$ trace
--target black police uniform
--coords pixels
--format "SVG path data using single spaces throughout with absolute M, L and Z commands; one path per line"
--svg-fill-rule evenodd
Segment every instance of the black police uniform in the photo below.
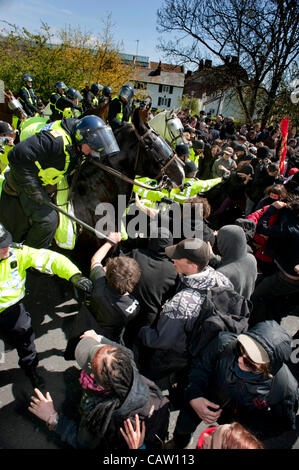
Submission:
M 48 129 L 36 134 L 15 146 L 8 154 L 10 171 L 7 175 L 0 202 L 0 220 L 7 229 L 13 235 L 13 239 L 17 242 L 23 242 L 27 245 L 36 248 L 48 248 L 53 239 L 58 226 L 58 217 L 57 212 L 43 203 L 49 202 L 50 198 L 38 175 L 37 161 L 42 169 L 54 168 L 68 175 L 80 160 L 81 155 L 78 151 L 76 145 L 70 144 L 67 149 L 70 156 L 70 161 L 66 170 L 66 157 L 63 138 L 59 135 L 55 136 Z M 61 125 L 66 134 L 72 136 L 78 120 L 70 118 L 61 120 Z

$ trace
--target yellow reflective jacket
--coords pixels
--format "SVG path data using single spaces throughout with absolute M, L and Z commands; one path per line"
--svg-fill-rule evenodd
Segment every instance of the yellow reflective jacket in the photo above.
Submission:
M 64 279 L 69 280 L 75 274 L 81 271 L 68 258 L 56 252 L 46 249 L 36 249 L 26 246 L 20 248 L 10 247 L 10 257 L 0 261 L 0 313 L 20 300 L 25 296 L 25 292 L 26 270 L 31 267 L 48 274 L 55 274 Z

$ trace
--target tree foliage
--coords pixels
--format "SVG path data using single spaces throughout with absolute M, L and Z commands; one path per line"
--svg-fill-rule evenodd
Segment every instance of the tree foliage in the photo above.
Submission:
M 277 91 L 283 75 L 299 52 L 299 5 L 297 0 L 229 0 L 164 0 L 162 7 L 157 11 L 158 29 L 161 33 L 176 33 L 174 40 L 160 42 L 159 49 L 164 53 L 171 56 L 181 63 L 191 63 L 199 65 L 204 53 L 215 59 L 227 64 L 227 56 L 235 57 L 237 61 L 231 61 L 228 65 L 234 86 L 248 123 L 252 121 L 259 89 L 263 88 L 267 94 L 267 100 L 263 112 L 262 121 L 266 122 L 274 105 Z M 236 64 L 247 72 L 247 79 L 239 73 Z M 248 97 L 248 86 L 251 92 Z
M 22 84 L 22 78 L 25 73 L 31 74 L 34 78 L 34 88 L 37 94 L 42 98 L 43 102 L 47 104 L 54 85 L 58 81 L 63 81 L 68 86 L 79 90 L 84 88 L 85 84 L 99 83 L 105 86 L 110 86 L 116 93 L 122 85 L 128 82 L 132 75 L 130 67 L 122 64 L 119 54 L 119 45 L 113 42 L 111 21 L 109 16 L 100 36 L 94 36 L 89 32 L 84 32 L 79 28 L 74 28 L 66 26 L 55 34 L 55 39 L 51 28 L 47 24 L 43 23 L 38 33 L 34 34 L 25 29 L 7 23 L 0 32 L 0 78 L 5 82 L 5 89 L 11 89 L 16 97 Z

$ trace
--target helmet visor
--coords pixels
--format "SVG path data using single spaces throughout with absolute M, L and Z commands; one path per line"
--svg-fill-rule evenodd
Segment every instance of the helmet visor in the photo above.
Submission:
M 87 143 L 94 151 L 99 152 L 101 156 L 113 156 L 118 153 L 120 150 L 117 142 L 111 128 L 108 126 L 104 126 L 106 127 L 96 129 L 90 132 L 87 138 Z
M 128 87 L 124 87 L 122 88 L 121 88 L 119 96 L 124 98 L 128 101 L 130 101 L 134 94 L 134 91 Z

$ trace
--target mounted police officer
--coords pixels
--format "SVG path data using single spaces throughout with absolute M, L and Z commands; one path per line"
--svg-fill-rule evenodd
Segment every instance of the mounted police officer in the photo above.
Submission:
M 114 130 L 120 127 L 124 124 L 131 121 L 131 110 L 130 103 L 134 95 L 134 90 L 130 85 L 125 85 L 121 87 L 118 96 L 113 99 L 110 103 L 109 108 L 108 118 L 108 122 L 112 128 Z
M 60 96 L 56 103 L 56 109 L 60 115 L 59 119 L 71 117 L 79 117 L 82 112 L 82 106 L 78 103 L 82 101 L 82 96 L 79 91 L 73 88 L 68 88 L 65 95 Z
M 50 99 L 50 108 L 52 113 L 51 117 L 51 121 L 53 121 L 58 120 L 62 118 L 60 110 L 57 110 L 56 105 L 56 104 L 60 97 L 65 96 L 65 93 L 67 89 L 67 87 L 64 82 L 60 81 L 59 81 L 54 84 L 55 91 L 51 94 Z
M 95 109 L 98 105 L 100 96 L 100 92 L 103 90 L 103 86 L 97 83 L 93 83 L 90 88 L 90 89 L 87 94 L 86 101 L 86 106 L 87 110 L 90 109 Z
M 73 173 L 90 154 L 97 151 L 97 157 L 114 155 L 120 151 L 111 129 L 97 116 L 86 116 L 80 120 L 69 118 L 47 124 L 41 131 L 16 145 L 8 154 L 10 172 L 6 173 L 0 204 L 0 220 L 13 235 L 15 241 L 24 243 L 35 248 L 46 248 L 51 244 L 58 226 L 58 216 L 55 210 L 49 207 L 50 197 L 47 189 L 51 192 L 64 177 Z
M 35 336 L 32 328 L 30 315 L 26 310 L 21 301 L 25 295 L 26 269 L 33 268 L 51 274 L 55 274 L 64 279 L 71 281 L 75 287 L 84 291 L 90 294 L 92 287 L 92 282 L 87 278 L 83 277 L 80 271 L 69 259 L 62 255 L 49 250 L 38 250 L 25 246 L 14 244 L 11 235 L 1 223 L 0 226 L 0 331 L 12 346 L 16 347 L 19 357 L 19 364 L 32 383 L 33 388 L 43 386 L 43 380 L 36 371 L 38 363 L 38 357 L 34 342 Z
M 41 101 L 35 93 L 32 86 L 33 78 L 31 75 L 27 74 L 23 76 L 23 80 L 24 84 L 21 88 L 19 94 L 19 98 L 26 113 L 29 117 L 33 117 L 36 113 L 40 113 L 40 109 L 43 107 L 43 103 Z

